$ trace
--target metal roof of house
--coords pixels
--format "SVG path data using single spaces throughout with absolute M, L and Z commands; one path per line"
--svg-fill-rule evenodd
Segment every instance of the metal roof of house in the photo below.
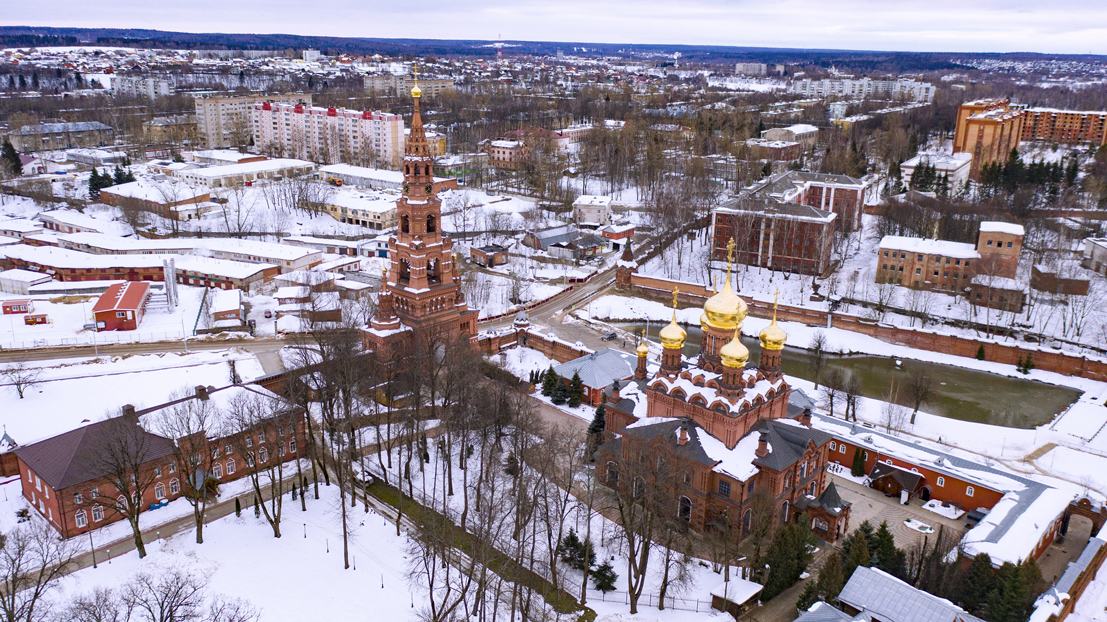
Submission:
M 864 617 L 859 617 L 864 614 L 861 614 L 857 617 L 852 616 L 822 601 L 814 603 L 806 612 L 805 610 L 794 622 L 853 622 L 859 620 L 867 620 L 872 618 Z
M 768 441 L 771 448 L 769 455 L 755 459 L 753 464 L 778 471 L 783 471 L 802 459 L 809 442 L 813 442 L 817 447 L 827 442 L 832 438 L 829 434 L 797 424 L 793 421 L 786 422 L 782 420 L 772 419 L 763 419 L 753 425 L 750 430 L 758 432 L 763 431 L 768 434 Z
M 800 497 L 795 504 L 795 508 L 801 511 L 811 507 L 824 509 L 833 516 L 838 516 L 846 508 L 850 507 L 852 504 L 843 500 L 840 496 L 833 481 L 826 488 L 817 499 L 806 495 Z
M 910 491 L 914 491 L 924 478 L 921 474 L 898 467 L 892 464 L 876 462 L 869 474 L 869 478 L 874 481 L 884 477 L 891 477 L 896 481 L 904 488 Z
M 878 569 L 858 566 L 838 597 L 839 601 L 855 609 L 863 611 L 884 622 L 983 622 L 950 602 L 918 589 Z
M 575 372 L 579 375 L 585 386 L 595 389 L 602 389 L 610 386 L 614 381 L 627 379 L 633 377 L 636 360 L 633 355 L 614 349 L 606 348 L 561 364 L 554 368 L 556 373 L 565 378 L 571 378 Z

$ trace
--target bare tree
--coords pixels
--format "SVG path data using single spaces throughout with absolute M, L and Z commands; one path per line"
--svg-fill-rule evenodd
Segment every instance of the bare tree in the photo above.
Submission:
M 885 396 L 885 401 L 882 407 L 883 422 L 888 432 L 895 434 L 902 431 L 907 418 L 906 408 L 898 403 L 900 399 L 900 387 L 895 377 L 890 382 L 888 391 Z
M 0 614 L 5 622 L 37 622 L 47 619 L 51 607 L 46 596 L 57 587 L 60 579 L 71 570 L 75 553 L 75 547 L 72 542 L 61 539 L 45 521 L 34 521 L 18 524 L 14 529 L 0 536 L 0 603 Z
M 298 456 L 299 449 L 296 445 L 296 420 L 300 412 L 297 408 L 275 395 L 268 396 L 253 392 L 240 394 L 230 404 L 228 416 L 228 441 L 237 454 L 243 456 L 254 495 L 256 507 L 271 527 L 275 538 L 281 537 L 280 527 L 285 479 L 285 451 L 290 442 L 294 456 Z M 269 493 L 269 500 L 265 501 L 265 493 Z
M 929 401 L 933 393 L 934 384 L 932 378 L 927 374 L 920 370 L 914 370 L 909 375 L 909 389 L 913 405 L 913 409 L 910 418 L 910 423 L 914 425 L 916 416 L 921 405 Z
M 205 622 L 260 622 L 261 614 L 252 604 L 245 600 L 218 595 L 212 600 L 205 618 Z
M 810 352 L 811 358 L 809 364 L 811 370 L 814 376 L 815 390 L 819 389 L 821 374 L 826 362 L 826 351 L 827 341 L 824 331 L 817 331 L 813 337 L 811 342 L 808 348 Z
M 22 361 L 19 361 L 5 367 L 0 371 L 0 375 L 15 389 L 20 399 L 24 399 L 26 390 L 33 386 L 37 385 L 42 372 L 41 368 L 33 367 Z
M 93 592 L 76 597 L 62 613 L 56 617 L 57 622 L 128 622 L 130 612 L 123 601 L 114 590 L 100 587 L 93 590 Z
M 843 391 L 846 405 L 845 419 L 850 421 L 851 415 L 853 421 L 857 421 L 857 411 L 859 399 L 861 396 L 863 389 L 860 378 L 855 374 L 850 374 L 846 380 Z
M 424 609 L 420 614 L 421 619 L 430 622 L 446 622 L 455 618 L 455 612 L 465 601 L 473 582 L 471 574 L 463 572 L 457 567 L 462 561 L 454 545 L 454 526 L 447 518 L 436 513 L 426 513 L 408 547 L 410 576 L 428 588 Z
M 193 509 L 197 544 L 203 544 L 203 525 L 209 498 L 213 495 L 216 482 L 211 476 L 220 448 L 208 442 L 208 434 L 219 435 L 216 410 L 211 401 L 179 391 L 170 398 L 176 403 L 160 412 L 154 425 L 160 434 L 174 441 L 173 458 L 181 475 L 184 496 Z
M 822 390 L 822 394 L 826 405 L 831 416 L 835 416 L 835 403 L 839 395 L 843 392 L 845 384 L 845 376 L 840 368 L 836 367 L 831 367 L 826 373 Z
M 221 201 L 220 206 L 226 232 L 241 238 L 249 229 L 252 223 L 252 217 L 254 205 L 254 198 L 250 194 L 248 189 L 242 182 L 236 182 L 219 190 Z
M 173 444 L 171 440 L 145 431 L 134 414 L 125 414 L 105 420 L 98 427 L 94 460 L 96 468 L 105 475 L 101 476 L 114 490 L 116 494 L 92 494 L 83 503 L 90 505 L 101 505 L 118 516 L 127 520 L 132 529 L 135 546 L 140 558 L 145 557 L 146 553 L 140 526 L 140 516 L 145 509 L 144 500 L 148 491 L 154 486 L 160 470 L 164 465 L 155 466 L 151 463 L 159 459 L 170 457 L 173 452 Z
M 166 568 L 155 574 L 149 571 L 141 571 L 130 579 L 122 589 L 122 598 L 127 607 L 145 622 L 181 622 L 197 620 L 201 617 L 204 600 L 205 584 L 200 577 L 180 568 Z

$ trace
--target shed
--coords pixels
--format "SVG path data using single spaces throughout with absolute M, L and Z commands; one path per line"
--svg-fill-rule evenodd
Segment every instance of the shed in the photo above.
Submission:
M 2 302 L 2 311 L 4 315 L 31 313 L 34 311 L 33 301 L 29 299 L 14 299 L 12 300 L 6 300 Z
M 906 490 L 912 495 L 917 493 L 926 479 L 919 473 L 910 471 L 888 463 L 876 462 L 869 474 L 872 488 L 883 492 L 887 495 L 897 496 L 901 494 L 901 491 Z
M 150 293 L 150 283 L 139 281 L 113 284 L 99 299 L 93 309 L 93 313 L 97 326 L 97 330 L 135 330 L 140 325 Z
M 53 279 L 50 275 L 23 269 L 11 269 L 0 272 L 0 292 L 9 293 L 19 295 L 29 295 L 31 286 L 48 282 Z

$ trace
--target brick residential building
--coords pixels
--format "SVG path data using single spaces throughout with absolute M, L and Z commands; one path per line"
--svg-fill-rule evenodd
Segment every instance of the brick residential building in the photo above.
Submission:
M 749 150 L 749 158 L 759 160 L 764 159 L 778 161 L 789 161 L 798 159 L 802 155 L 801 143 L 790 141 L 759 139 L 747 139 L 746 144 Z
M 983 165 L 1006 162 L 1012 149 L 1017 149 L 1023 133 L 1024 111 L 1011 108 L 1008 99 L 984 99 L 964 103 L 959 106 L 954 141 L 952 151 L 955 154 L 964 152 L 972 155 L 969 177 L 978 181 Z
M 364 165 L 379 164 L 392 167 L 397 166 L 405 145 L 403 120 L 399 115 L 378 111 L 363 111 L 266 102 L 252 105 L 251 120 L 254 142 L 259 149 L 271 155 L 285 156 L 333 164 L 340 162 L 352 162 Z
M 838 217 L 836 226 L 847 232 L 860 230 L 864 202 L 870 185 L 867 181 L 843 175 L 806 172 L 807 171 L 786 171 L 771 176 L 744 189 L 743 193 L 751 196 L 783 202 L 800 204 L 835 213 Z
M 278 461 L 285 462 L 306 455 L 306 423 L 304 411 L 259 385 L 232 385 L 220 388 L 197 386 L 193 393 L 157 406 L 137 410 L 128 404 L 122 407 L 120 415 L 15 449 L 24 498 L 66 539 L 126 518 L 107 503 L 98 504 L 96 500 L 103 497 L 116 498 L 120 493 L 112 483 L 112 474 L 103 457 L 107 445 L 117 445 L 121 436 L 141 445 L 139 479 L 148 483 L 139 506 L 152 509 L 165 502 L 176 500 L 187 491 L 184 482 L 197 464 L 203 465 L 207 478 L 216 485 L 232 481 Z M 209 409 L 209 420 L 218 431 L 172 440 L 147 430 L 159 428 L 158 421 L 174 407 L 193 400 L 196 408 Z M 248 399 L 261 406 L 245 423 L 233 417 L 234 408 Z M 191 452 L 177 450 L 179 442 L 197 451 L 185 465 L 179 458 Z
M 14 148 L 20 152 L 68 149 L 84 147 L 96 147 L 114 144 L 114 128 L 97 121 L 86 122 L 43 123 L 36 125 L 26 125 L 10 132 L 8 137 Z
M 1080 111 L 1045 108 L 1026 108 L 1024 112 L 1024 117 L 1021 139 L 1066 144 L 1078 144 L 1085 143 L 1100 147 L 1107 144 L 1107 111 Z
M 829 268 L 837 214 L 805 205 L 767 200 L 740 198 L 731 201 L 713 211 L 714 239 L 713 259 L 722 260 L 727 253 L 727 244 L 732 239 L 736 241 L 738 263 L 807 275 L 821 275 Z
M 502 170 L 519 170 L 523 161 L 529 156 L 529 149 L 523 141 L 507 140 L 493 140 L 488 143 L 489 164 L 494 168 Z

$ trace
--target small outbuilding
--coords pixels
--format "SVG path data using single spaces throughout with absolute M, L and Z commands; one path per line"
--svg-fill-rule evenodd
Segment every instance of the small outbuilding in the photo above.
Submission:
M 98 331 L 111 330 L 136 330 L 140 324 L 144 314 L 150 293 L 150 282 L 135 281 L 113 284 L 99 299 L 93 309 L 93 313 Z

